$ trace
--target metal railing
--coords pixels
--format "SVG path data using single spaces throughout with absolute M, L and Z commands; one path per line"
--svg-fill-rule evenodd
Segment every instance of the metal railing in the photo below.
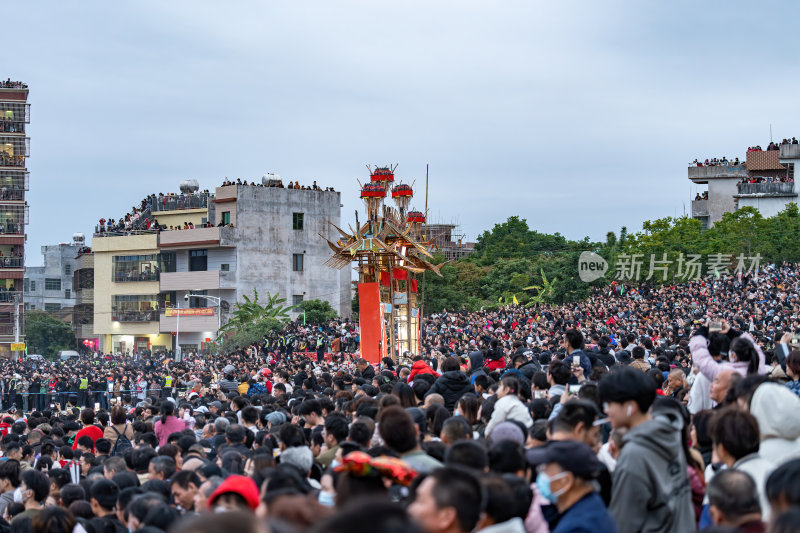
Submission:
M 151 197 L 151 210 L 153 213 L 157 212 L 181 210 L 207 208 L 209 198 L 214 196 L 209 193 L 194 193 L 192 194 L 187 194 L 160 196 Z
M 795 194 L 793 182 L 763 182 L 761 183 L 741 183 L 737 184 L 738 193 L 741 194 L 766 195 L 780 195 Z
M 24 267 L 24 257 L 5 256 L 1 256 L 0 259 L 0 268 L 20 268 Z
M 159 281 L 159 274 L 157 271 L 143 272 L 129 271 L 127 272 L 114 272 L 114 282 L 131 282 L 154 281 Z
M 157 310 L 138 311 L 116 310 L 112 310 L 112 321 L 123 322 L 150 322 L 159 320 L 159 311 Z
M 9 304 L 14 302 L 15 297 L 22 298 L 22 291 L 18 291 L 0 290 L 0 303 L 5 304 Z
M 107 231 L 104 226 L 102 227 L 96 224 L 95 228 L 94 237 L 110 237 L 119 236 L 142 235 L 155 234 L 159 231 L 155 228 L 148 230 L 123 230 Z

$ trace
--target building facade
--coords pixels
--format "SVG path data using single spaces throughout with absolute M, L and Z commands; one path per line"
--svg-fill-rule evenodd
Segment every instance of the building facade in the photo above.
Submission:
M 800 162 L 800 144 L 783 144 L 772 150 L 751 150 L 747 152 L 746 161 L 740 165 L 722 164 L 712 166 L 700 165 L 688 167 L 688 179 L 694 183 L 707 186 L 706 190 L 696 196 L 692 201 L 691 216 L 701 221 L 704 227 L 709 227 L 721 220 L 723 214 L 747 206 L 757 209 L 765 217 L 773 216 L 782 210 L 790 203 L 797 203 L 798 189 L 794 176 L 795 163 Z
M 306 299 L 325 299 L 343 317 L 350 316 L 351 299 L 349 270 L 339 271 L 323 265 L 330 255 L 330 249 L 321 235 L 335 240 L 332 223 L 339 225 L 341 208 L 339 192 L 236 184 L 216 188 L 216 194 L 205 195 L 205 201 L 186 201 L 168 204 L 170 211 L 150 209 L 143 212 L 157 220 L 160 229 L 96 234 L 93 243 L 94 278 L 93 285 L 93 330 L 98 349 L 105 352 L 125 352 L 173 350 L 179 345 L 182 352 L 201 349 L 216 337 L 219 327 L 227 321 L 237 302 L 257 291 L 262 303 L 268 294 L 278 294 L 294 305 Z
M 24 308 L 22 285 L 24 277 L 24 249 L 26 238 L 26 226 L 28 222 L 28 207 L 26 201 L 26 192 L 29 188 L 29 174 L 27 170 L 27 159 L 30 154 L 30 141 L 27 135 L 27 126 L 30 121 L 30 108 L 27 84 L 9 81 L 0 82 L 0 255 L 0 321 L 0 356 L 10 356 L 10 344 L 16 340 L 23 340 Z
M 79 264 L 78 255 L 85 246 L 84 236 L 80 234 L 74 234 L 72 243 L 64 243 L 42 246 L 41 251 L 44 258 L 44 266 L 30 267 L 25 268 L 25 277 L 23 282 L 24 304 L 24 310 L 43 310 L 49 312 L 56 312 L 75 306 L 75 294 L 73 286 L 73 274 Z

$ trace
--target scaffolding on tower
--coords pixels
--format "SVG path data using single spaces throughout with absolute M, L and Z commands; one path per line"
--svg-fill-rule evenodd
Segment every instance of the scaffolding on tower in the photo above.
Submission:
M 340 269 L 352 264 L 358 273 L 359 317 L 361 336 L 360 355 L 371 363 L 378 363 L 385 355 L 397 360 L 404 353 L 419 354 L 419 332 L 421 321 L 419 286 L 419 276 L 428 271 L 441 276 L 440 269 L 444 264 L 434 265 L 428 242 L 423 241 L 422 228 L 426 216 L 418 211 L 408 211 L 413 195 L 413 187 L 404 183 L 393 186 L 396 166 L 370 168 L 370 181 L 361 188 L 360 195 L 365 205 L 367 220 L 361 224 L 356 211 L 355 230 L 351 225 L 348 232 L 332 224 L 342 237 L 335 242 L 326 239 L 334 254 L 326 263 L 330 267 Z M 390 191 L 397 208 L 384 205 Z

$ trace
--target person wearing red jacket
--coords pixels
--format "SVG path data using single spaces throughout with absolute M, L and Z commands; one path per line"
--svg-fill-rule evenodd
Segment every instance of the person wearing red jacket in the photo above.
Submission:
M 92 452 L 94 452 L 94 442 L 103 437 L 103 430 L 94 425 L 95 418 L 95 414 L 94 410 L 90 408 L 86 408 L 81 411 L 80 416 L 81 421 L 84 427 L 75 435 L 72 447 L 73 450 L 77 449 L 78 441 L 82 436 L 87 435 L 92 439 Z
M 423 360 L 422 356 L 415 356 L 413 360 L 414 361 L 411 368 L 411 372 L 409 375 L 408 382 L 412 382 L 415 376 L 421 374 L 431 374 L 438 378 L 440 374 L 434 370 Z

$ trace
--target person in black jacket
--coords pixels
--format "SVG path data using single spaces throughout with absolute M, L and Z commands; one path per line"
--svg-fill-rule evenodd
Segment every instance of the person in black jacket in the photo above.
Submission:
M 375 370 L 365 359 L 361 358 L 357 360 L 356 365 L 361 374 L 362 378 L 371 382 L 375 375 Z
M 445 407 L 452 413 L 458 400 L 465 394 L 474 394 L 474 390 L 470 380 L 465 373 L 460 371 L 460 360 L 456 357 L 449 357 L 442 363 L 442 375 L 435 381 L 433 385 L 426 394 L 426 396 L 436 393 L 440 394 L 444 399 Z

